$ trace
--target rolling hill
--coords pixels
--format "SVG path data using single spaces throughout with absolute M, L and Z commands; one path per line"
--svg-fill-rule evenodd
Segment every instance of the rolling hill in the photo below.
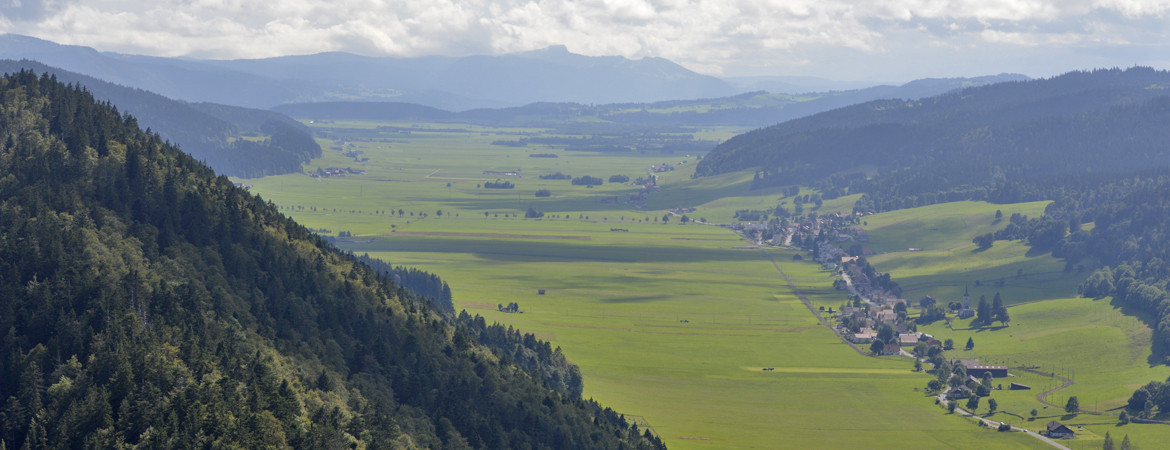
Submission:
M 846 107 L 746 133 L 722 143 L 696 167 L 697 177 L 747 169 L 760 170 L 759 185 L 832 183 L 834 188 L 894 195 L 907 195 L 968 186 L 975 188 L 1005 181 L 1033 180 L 1044 177 L 1126 172 L 1170 165 L 1170 156 L 1163 151 L 1168 134 L 1163 120 L 1167 112 L 1166 90 L 1170 85 L 1170 73 L 1146 68 L 1069 73 L 1048 79 L 1001 83 L 965 89 L 916 101 L 880 100 Z M 1124 150 L 1126 157 L 1118 158 L 1115 152 Z M 824 181 L 836 175 L 837 181 Z

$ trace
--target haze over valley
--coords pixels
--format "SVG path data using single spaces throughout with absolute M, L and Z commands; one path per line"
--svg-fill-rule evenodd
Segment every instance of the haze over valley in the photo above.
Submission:
M 0 164 L 0 450 L 8 448 L 1042 448 L 1156 449 L 1170 437 L 1170 239 L 1170 75 L 1165 57 L 1166 6 L 1156 2 L 949 4 L 944 8 L 901 2 L 857 6 L 833 1 L 780 6 L 746 2 L 431 2 L 322 6 L 292 1 L 256 8 L 225 4 L 128 5 L 117 2 L 15 2 L 0 10 Z

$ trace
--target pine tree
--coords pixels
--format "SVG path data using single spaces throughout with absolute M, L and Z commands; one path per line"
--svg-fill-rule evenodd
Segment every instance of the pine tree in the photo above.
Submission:
M 1102 449 L 1105 450 L 1115 450 L 1115 446 L 1112 438 L 1109 432 L 1107 432 L 1104 441 Z
M 1123 440 L 1120 445 L 1119 450 L 1131 450 L 1132 445 L 1129 438 L 1128 434 L 1124 436 Z
M 975 345 L 973 341 L 973 338 L 969 337 L 965 347 L 966 350 L 971 350 L 973 349 Z

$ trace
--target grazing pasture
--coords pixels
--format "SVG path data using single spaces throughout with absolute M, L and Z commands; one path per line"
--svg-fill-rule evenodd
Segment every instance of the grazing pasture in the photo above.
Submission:
M 671 448 L 828 447 L 1037 448 L 1041 443 L 1016 433 L 999 433 L 974 426 L 974 422 L 945 412 L 922 390 L 931 375 L 914 372 L 910 358 L 861 356 L 818 321 L 779 274 L 773 259 L 814 308 L 837 308 L 846 297 L 831 287 L 835 275 L 814 264 L 792 261 L 792 250 L 735 248 L 745 244 L 729 229 L 698 223 L 682 224 L 675 208 L 696 208 L 685 215 L 710 223 L 733 223 L 735 210 L 794 205 L 777 189 L 750 191 L 751 172 L 691 179 L 697 156 L 654 152 L 604 153 L 574 152 L 549 146 L 508 147 L 490 143 L 544 130 L 405 124 L 337 123 L 322 126 L 325 157 L 306 165 L 306 172 L 325 167 L 355 168 L 366 173 L 318 179 L 302 174 L 241 181 L 305 225 L 331 237 L 347 231 L 337 246 L 436 273 L 450 284 L 458 307 L 549 340 L 583 369 L 586 395 L 627 414 L 662 437 Z M 538 177 L 558 172 L 607 179 L 614 174 L 645 179 L 657 175 L 656 189 L 609 181 L 591 188 Z M 850 212 L 856 195 L 825 201 L 817 213 Z M 483 189 L 483 183 L 499 179 L 514 184 L 513 189 Z M 733 129 L 696 130 L 696 135 L 729 137 Z M 518 303 L 522 314 L 499 313 L 496 304 Z M 669 163 L 674 170 L 652 173 L 650 167 Z M 544 214 L 540 219 L 524 218 L 529 208 Z M 529 158 L 529 153 L 558 154 L 558 158 Z M 535 197 L 540 188 L 550 190 L 550 197 Z

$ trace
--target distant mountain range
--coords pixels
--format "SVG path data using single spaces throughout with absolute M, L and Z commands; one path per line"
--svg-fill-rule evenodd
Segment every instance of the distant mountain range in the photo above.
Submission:
M 454 110 L 515 106 L 540 101 L 592 103 L 643 102 L 687 98 L 713 98 L 737 94 L 736 88 L 717 78 L 695 73 L 663 58 L 628 59 L 620 56 L 594 57 L 572 54 L 563 45 L 529 52 L 492 56 L 396 58 L 333 53 L 248 60 L 201 60 L 152 57 L 100 52 L 87 47 L 61 45 L 31 37 L 9 34 L 0 37 L 0 58 L 36 60 L 46 64 L 123 85 L 139 87 L 171 98 L 194 102 L 210 102 L 263 109 L 285 103 L 314 101 L 371 100 L 410 102 Z
M 854 90 L 804 94 L 797 96 L 756 91 L 729 97 L 691 100 L 676 100 L 646 103 L 585 104 L 577 103 L 534 103 L 518 107 L 470 110 L 458 112 L 417 104 L 396 102 L 344 101 L 283 104 L 272 109 L 290 116 L 305 119 L 338 119 L 449 122 L 515 126 L 552 126 L 585 118 L 598 119 L 603 123 L 624 126 L 634 125 L 655 127 L 690 126 L 714 126 L 762 127 L 855 104 L 884 98 L 915 99 L 937 95 L 953 90 L 1003 82 L 1028 80 L 1026 76 L 1013 74 L 982 77 L 916 80 L 899 86 L 877 86 Z
M 1019 74 L 967 79 L 921 80 L 898 86 L 870 86 L 863 82 L 843 82 L 811 77 L 746 77 L 722 79 L 696 73 L 665 59 L 652 57 L 634 60 L 619 56 L 590 57 L 572 53 L 562 46 L 506 55 L 454 57 L 433 56 L 412 58 L 371 57 L 337 52 L 247 60 L 204 60 L 130 55 L 97 51 L 88 47 L 62 45 L 32 37 L 9 34 L 0 36 L 0 59 L 28 59 L 109 82 L 154 92 L 172 99 L 266 109 L 283 104 L 330 102 L 370 102 L 413 103 L 450 111 L 516 107 L 538 102 L 575 103 L 584 105 L 649 104 L 666 101 L 727 98 L 750 92 L 800 94 L 819 92 L 810 103 L 781 114 L 752 109 L 753 126 L 767 124 L 876 98 L 916 98 L 937 94 L 960 87 L 1027 78 Z M 720 110 L 717 115 L 735 116 L 735 111 Z M 744 122 L 739 117 L 716 120 Z M 794 99 L 784 103 L 805 103 Z

